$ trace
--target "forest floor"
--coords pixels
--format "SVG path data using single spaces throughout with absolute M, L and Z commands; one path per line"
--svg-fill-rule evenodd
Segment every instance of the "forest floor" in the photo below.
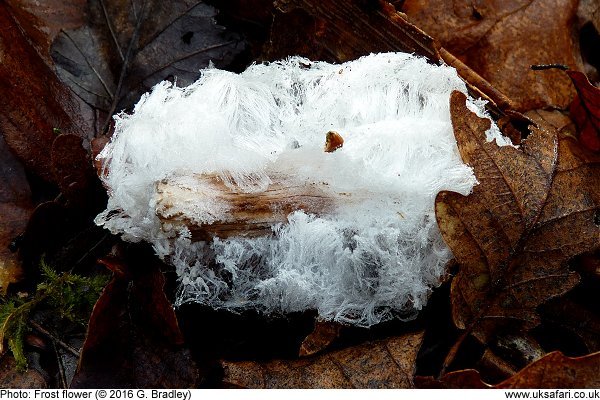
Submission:
M 377 1 L 293 0 L 162 1 L 154 0 L 6 0 L 0 3 L 0 246 L 0 387 L 47 388 L 129 387 L 370 388 L 461 388 L 600 387 L 600 88 L 600 4 L 594 0 L 512 0 L 493 2 L 434 0 Z M 106 208 L 107 194 L 98 175 L 104 173 L 95 158 L 114 133 L 113 115 L 131 110 L 140 97 L 160 81 L 176 79 L 179 86 L 193 83 L 208 64 L 238 73 L 254 62 L 272 61 L 295 55 L 339 64 L 374 52 L 402 51 L 426 57 L 430 63 L 454 66 L 472 95 L 488 101 L 487 109 L 503 132 L 519 147 L 498 147 L 484 140 L 488 125 L 466 108 L 464 95 L 455 91 L 448 100 L 455 135 L 462 160 L 472 166 L 479 183 L 468 197 L 445 191 L 436 198 L 436 216 L 443 238 L 455 256 L 442 283 L 432 293 L 427 306 L 410 321 L 392 320 L 365 329 L 319 319 L 316 310 L 273 317 L 254 312 L 230 313 L 194 303 L 173 308 L 179 284 L 174 267 L 158 259 L 149 244 L 127 242 L 96 225 L 93 218 Z

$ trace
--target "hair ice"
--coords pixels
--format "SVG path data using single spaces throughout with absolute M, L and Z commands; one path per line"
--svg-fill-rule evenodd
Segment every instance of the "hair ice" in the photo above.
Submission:
M 110 195 L 107 209 L 95 221 L 130 241 L 144 240 L 152 243 L 157 254 L 175 266 L 181 282 L 178 304 L 193 301 L 231 310 L 256 309 L 270 314 L 316 309 L 322 318 L 366 327 L 393 317 L 408 318 L 425 305 L 431 289 L 437 285 L 452 254 L 442 240 L 435 221 L 434 198 L 440 190 L 451 190 L 468 195 L 476 181 L 471 169 L 460 160 L 450 120 L 449 101 L 451 90 L 467 91 L 452 67 L 431 65 L 421 58 L 403 53 L 374 54 L 339 65 L 293 57 L 283 61 L 252 66 L 240 75 L 212 68 L 204 70 L 199 81 L 183 89 L 163 81 L 142 97 L 132 114 L 118 114 L 113 138 L 100 155 L 107 173 L 103 179 Z M 299 210 L 289 215 L 287 223 L 272 226 L 273 235 L 255 238 L 240 237 L 193 243 L 188 230 L 165 231 L 156 213 L 156 183 L 166 178 L 185 186 L 198 184 L 188 178 L 196 174 L 217 174 L 229 187 L 248 192 L 263 192 L 275 178 L 291 184 L 325 184 L 329 193 L 347 195 L 338 199 L 335 211 L 320 216 Z M 228 218 L 228 204 L 198 202 L 186 207 L 190 220 L 207 224 Z M 331 154 L 323 151 L 326 132 L 336 130 L 344 139 L 344 146 Z M 487 136 L 505 144 L 494 123 Z M 484 116 L 483 103 L 469 100 L 469 107 Z

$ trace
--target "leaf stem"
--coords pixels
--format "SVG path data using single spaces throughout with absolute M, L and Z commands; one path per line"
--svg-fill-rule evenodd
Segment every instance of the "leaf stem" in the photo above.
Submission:
M 469 329 L 465 330 L 461 335 L 456 341 L 448 353 L 443 362 L 441 370 L 438 377 L 440 380 L 446 372 L 447 369 L 451 364 L 454 360 L 461 346 L 472 331 L 472 327 L 469 327 Z
M 127 71 L 133 49 L 136 42 L 145 12 L 147 1 L 144 1 L 138 17 L 136 21 L 136 26 L 131 38 L 123 63 L 116 90 L 116 94 L 113 98 L 107 117 L 99 134 L 105 134 L 118 104 L 120 94 Z
M 108 29 L 118 51 L 120 57 L 123 62 L 125 60 L 122 50 L 118 41 L 113 27 L 110 21 L 108 14 L 108 12 L 105 5 L 104 0 L 99 0 L 106 22 Z
M 39 324 L 33 320 L 29 320 L 29 324 L 37 331 L 43 335 L 51 339 L 55 343 L 73 355 L 74 357 L 79 358 L 79 352 L 75 349 L 44 328 Z
M 97 70 L 94 67 L 86 55 L 77 44 L 75 40 L 71 37 L 67 31 L 61 29 L 61 32 L 71 41 L 74 46 L 83 57 L 86 63 L 96 76 L 99 81 L 108 95 L 112 100 L 115 97 L 108 87 L 108 86 Z

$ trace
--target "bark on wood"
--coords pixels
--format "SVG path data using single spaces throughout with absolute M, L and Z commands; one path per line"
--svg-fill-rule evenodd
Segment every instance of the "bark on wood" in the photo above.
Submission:
M 165 231 L 177 231 L 186 226 L 190 231 L 193 240 L 210 240 L 215 237 L 224 238 L 235 236 L 253 237 L 272 234 L 272 227 L 286 222 L 289 214 L 298 210 L 317 215 L 329 212 L 334 208 L 336 195 L 329 194 L 325 185 L 308 184 L 297 186 L 285 185 L 274 181 L 265 191 L 250 193 L 229 187 L 218 176 L 196 175 L 192 184 L 187 180 L 185 185 L 178 183 L 177 179 L 160 181 L 156 188 L 156 213 L 160 220 Z M 202 210 L 206 210 L 210 208 L 226 209 L 227 219 L 219 218 L 209 223 L 203 223 L 193 218 Z M 344 197 L 343 193 L 337 196 Z

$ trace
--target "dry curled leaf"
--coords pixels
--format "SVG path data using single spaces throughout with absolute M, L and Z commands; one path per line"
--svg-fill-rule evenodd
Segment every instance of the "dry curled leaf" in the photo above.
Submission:
M 403 3 L 402 9 L 412 22 L 440 41 L 442 45 L 511 99 L 517 110 L 523 111 L 550 106 L 567 107 L 575 94 L 568 79 L 558 70 L 532 71 L 529 66 L 536 64 L 561 63 L 575 69 L 583 68 L 576 37 L 576 28 L 573 24 L 577 10 L 577 0 L 522 0 L 474 2 L 465 0 L 448 1 L 442 0 L 408 0 Z
M 571 104 L 569 110 L 571 116 L 577 125 L 579 133 L 579 138 L 583 145 L 594 151 L 600 151 L 600 89 L 591 84 L 586 75 L 578 71 L 566 71 L 571 79 L 577 91 L 577 95 Z
M 343 146 L 344 140 L 342 136 L 338 133 L 334 131 L 329 131 L 326 135 L 326 140 L 324 148 L 325 152 L 329 152 L 330 153 L 335 151 Z
M 208 66 L 210 61 L 222 67 L 230 63 L 244 47 L 238 37 L 215 23 L 216 10 L 211 6 L 199 0 L 182 0 L 167 2 L 152 0 L 88 0 L 88 22 L 76 29 L 63 30 L 52 45 L 52 58 L 56 64 L 59 77 L 82 99 L 93 108 L 110 117 L 113 113 L 129 106 L 139 99 L 140 95 L 159 82 L 166 79 L 176 80 L 179 86 L 187 85 L 198 79 L 200 69 Z M 102 129 L 108 128 L 106 122 Z
M 598 39 L 600 39 L 600 3 L 596 0 L 580 0 L 577 15 L 577 25 L 579 29 L 579 35 L 581 51 L 584 64 L 584 71 L 590 79 L 597 82 L 600 77 L 600 55 L 598 51 Z
M 316 320 L 314 329 L 303 341 L 299 350 L 299 356 L 310 356 L 322 351 L 328 347 L 339 337 L 342 325 L 333 321 L 324 321 Z
M 262 363 L 249 361 L 243 362 L 221 362 L 224 369 L 224 383 L 238 387 L 253 388 L 412 388 L 416 357 L 423 339 L 423 331 L 394 338 L 364 344 L 314 357 L 293 361 L 278 360 Z
M 565 356 L 559 352 L 552 352 L 541 359 L 529 365 L 512 377 L 501 383 L 495 386 L 499 388 L 591 388 L 596 388 L 600 386 L 600 353 L 596 353 L 581 357 L 573 358 Z
M 452 281 L 451 294 L 452 312 L 455 325 L 485 342 L 501 330 L 508 327 L 530 329 L 540 322 L 535 308 L 551 298 L 565 293 L 578 283 L 580 277 L 568 269 L 567 262 L 572 256 L 600 247 L 600 227 L 597 220 L 600 209 L 600 158 L 581 148 L 574 138 L 559 136 L 556 130 L 539 122 L 540 127 L 532 127 L 532 133 L 519 149 L 511 146 L 500 147 L 485 140 L 485 132 L 490 126 L 489 120 L 480 118 L 466 108 L 464 95 L 455 91 L 451 97 L 451 118 L 462 160 L 473 168 L 479 183 L 468 197 L 452 192 L 441 192 L 436 199 L 436 215 L 442 235 L 460 265 L 459 271 Z
M 496 382 L 514 375 L 516 372 L 514 365 L 497 354 L 492 350 L 488 348 L 484 352 L 481 358 L 477 363 L 477 368 L 484 376 L 488 376 L 492 381 Z
M 479 372 L 471 369 L 451 372 L 445 375 L 439 380 L 429 377 L 418 377 L 414 380 L 419 388 L 495 388 L 499 389 L 558 388 L 597 388 L 600 384 L 600 353 L 594 353 L 586 356 L 574 358 L 568 357 L 559 352 L 552 352 L 527 366 L 511 377 L 496 385 L 490 385 L 482 381 Z

